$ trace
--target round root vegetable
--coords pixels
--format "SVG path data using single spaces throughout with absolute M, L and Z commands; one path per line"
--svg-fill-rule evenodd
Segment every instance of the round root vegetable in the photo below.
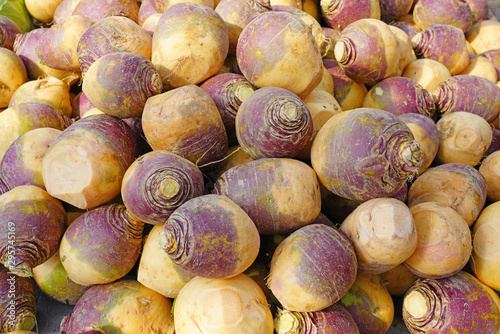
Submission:
M 162 14 L 160 13 L 154 13 L 146 19 L 146 21 L 142 24 L 142 28 L 152 37 L 160 19 Z
M 41 22 L 49 24 L 53 21 L 54 14 L 56 9 L 63 0 L 39 1 L 41 0 L 24 0 L 26 8 L 31 16 L 35 19 Z
M 472 24 L 488 19 L 489 12 L 489 8 L 488 1 L 486 0 L 467 0 L 468 3 L 470 7 L 472 15 Z
M 83 81 L 82 90 L 93 105 L 107 114 L 122 118 L 134 117 L 141 116 L 145 105 L 148 98 L 162 92 L 162 85 L 159 73 L 151 61 L 142 55 L 134 52 L 116 52 L 114 53 L 106 54 L 94 61 L 86 71 Z
M 127 208 L 130 215 L 143 222 L 153 224 L 163 224 L 178 207 L 191 198 L 203 195 L 204 191 L 204 181 L 202 173 L 195 164 L 188 160 L 170 152 L 159 150 L 154 150 L 141 156 L 132 163 L 124 174 L 121 187 L 121 194 L 124 204 Z
M 413 9 L 413 17 L 416 25 L 422 30 L 427 29 L 430 25 L 441 24 L 456 27 L 465 32 L 472 26 L 472 12 L 467 0 L 418 0 Z
M 159 232 L 163 229 L 163 225 L 155 225 L 149 233 L 145 241 L 142 249 L 137 272 L 137 280 L 145 286 L 169 298 L 175 298 L 185 284 L 191 280 L 195 275 L 188 272 L 173 263 L 168 254 L 161 249 L 159 241 Z
M 209 169 L 225 156 L 228 147 L 227 136 L 222 119 L 212 98 L 201 88 L 195 85 L 186 85 L 149 98 L 145 105 L 142 116 L 142 125 L 145 137 L 153 150 L 165 150 L 181 156 L 196 164 L 200 169 Z
M 367 107 L 380 109 L 388 111 L 398 116 L 404 114 L 411 113 L 415 113 L 433 117 L 435 113 L 435 106 L 431 93 L 414 80 L 410 78 L 402 77 L 390 77 L 379 82 L 370 88 L 363 102 L 363 107 Z
M 345 72 L 348 77 L 355 81 L 369 85 L 373 85 L 377 82 L 390 76 L 394 75 L 399 68 L 402 55 L 402 49 L 398 38 L 388 25 L 381 20 L 373 19 L 361 19 L 352 23 L 342 31 L 340 37 L 335 44 L 334 53 L 339 65 Z M 404 55 L 406 57 L 406 49 Z
M 61 262 L 69 278 L 75 283 L 86 286 L 97 284 L 104 284 L 112 282 L 126 275 L 133 267 L 138 259 L 142 244 L 142 234 L 144 227 L 144 223 L 136 220 L 129 216 L 124 205 L 115 203 L 103 205 L 86 212 L 73 221 L 65 231 L 60 244 L 59 251 Z
M 466 111 L 481 116 L 488 122 L 492 122 L 500 114 L 500 87 L 494 83 L 484 78 L 472 75 L 456 75 L 447 79 L 437 86 L 432 93 L 434 97 L 437 111 L 443 114 L 459 111 Z
M 482 117 L 474 113 L 463 111 L 455 111 L 457 112 L 448 113 L 442 116 L 436 124 L 439 135 L 439 148 L 437 153 L 437 157 L 441 163 L 459 163 L 472 166 L 476 166 L 480 161 L 489 147 L 492 141 L 492 129 L 488 122 Z
M 4 181 L 7 183 L 10 189 L 22 185 L 35 185 L 45 189 L 42 174 L 42 162 L 46 151 L 50 145 L 62 131 L 54 128 L 43 127 L 31 130 L 20 136 L 12 143 L 6 151 L 0 164 L 0 172 L 3 176 Z
M 247 0 L 243 1 L 239 0 L 221 0 L 215 8 L 215 10 L 225 22 L 227 26 L 228 32 L 229 47 L 228 52 L 230 54 L 236 54 L 236 48 L 240 34 L 246 25 L 253 19 L 260 14 L 272 10 L 270 0 Z
M 14 44 L 13 49 L 17 55 L 19 55 L 25 65 L 28 77 L 31 80 L 35 80 L 49 76 L 57 78 L 65 82 L 69 86 L 70 86 L 77 82 L 81 77 L 81 70 L 71 71 L 65 71 L 53 68 L 48 66 L 41 61 L 36 51 L 36 46 L 40 37 L 49 28 L 44 28 L 40 27 L 32 30 L 26 33 L 17 35 Z
M 305 104 L 297 95 L 286 89 L 277 87 L 263 87 L 251 94 L 239 107 L 235 120 L 236 136 L 240 145 L 253 159 L 266 158 L 293 158 L 303 149 L 310 139 L 313 133 L 313 123 L 311 115 Z
M 339 303 L 344 306 L 353 318 L 361 334 L 362 333 L 383 334 L 388 332 L 394 317 L 395 309 L 392 297 L 389 293 L 378 275 L 366 274 L 358 274 L 352 286 L 342 298 Z
M 258 231 L 254 223 L 247 213 L 228 197 L 214 194 L 209 194 L 193 198 L 187 201 L 174 211 L 165 224 L 159 235 L 160 246 L 177 266 L 195 275 L 210 278 L 223 278 L 235 276 L 246 270 L 256 258 L 259 250 L 260 241 Z
M 163 13 L 158 22 L 157 27 L 153 35 L 152 46 L 152 61 L 161 76 L 163 87 L 166 90 L 190 84 L 197 84 L 216 74 L 221 68 L 228 53 L 229 42 L 228 37 L 228 30 L 225 22 L 215 10 L 209 7 L 194 3 L 177 3 Z
M 313 169 L 308 165 L 298 160 L 286 158 L 263 158 L 236 166 L 228 170 L 217 179 L 214 185 L 214 193 L 229 197 L 247 213 L 256 225 L 260 234 L 288 233 L 300 227 L 310 224 L 320 212 L 321 206 L 321 197 L 317 177 Z
M 198 276 L 189 281 L 181 290 L 175 301 L 174 312 L 175 334 L 232 334 L 236 333 L 247 334 L 273 334 L 273 317 L 265 296 L 258 284 L 245 274 L 240 274 L 226 279 L 211 279 Z
M 135 138 L 131 129 L 124 121 L 112 116 L 104 114 L 100 115 L 92 115 L 81 119 L 71 125 L 60 134 L 48 149 L 42 163 L 42 175 L 46 189 L 51 195 L 81 209 L 89 209 L 108 202 L 119 194 L 123 175 L 136 156 Z
M 444 204 L 437 202 L 425 202 L 411 206 L 410 209 L 413 215 L 417 232 L 417 246 L 414 252 L 405 262 L 410 271 L 419 277 L 432 278 L 444 278 L 452 275 L 462 270 L 469 260 L 472 248 L 471 233 L 466 221 L 455 210 Z
M 468 66 L 458 74 L 479 76 L 489 80 L 496 84 L 498 80 L 497 72 L 492 62 L 487 58 L 483 56 L 469 55 L 470 60 Z
M 85 94 L 81 91 L 74 98 L 72 102 L 72 105 L 73 115 L 77 117 L 82 118 L 87 111 L 95 107 L 88 99 Z
M 258 87 L 277 87 L 289 90 L 300 97 L 304 97 L 321 83 L 323 72 L 321 53 L 310 27 L 297 16 L 291 13 L 280 11 L 268 11 L 260 14 L 245 26 L 240 35 L 236 51 L 237 62 L 242 73 L 252 84 Z
M 484 178 L 486 183 L 487 197 L 493 202 L 500 201 L 500 151 L 495 151 L 489 155 L 484 159 L 479 167 L 479 171 Z
M 220 114 L 225 127 L 228 138 L 228 144 L 233 145 L 237 144 L 237 141 L 235 125 L 236 114 L 240 106 L 255 90 L 255 88 L 243 75 L 234 73 L 223 73 L 214 76 L 199 86 L 207 92 L 214 101 Z
M 35 80 L 31 80 L 21 85 L 14 93 L 9 103 L 9 107 L 22 103 L 35 102 L 48 104 L 57 109 L 64 115 L 68 117 L 72 117 L 72 105 L 69 85 L 64 81 L 52 76 L 47 76 L 47 77 Z
M 4 70 L 0 72 L 0 81 L 2 88 L 0 91 L 0 108 L 4 108 L 8 107 L 10 101 L 15 91 L 23 84 L 28 81 L 28 78 L 26 68 L 21 57 L 17 55 L 14 51 L 4 47 L 0 47 L 0 61 Z
M 24 1 L 3 1 L 0 8 L 0 15 L 6 16 L 17 24 L 21 28 L 22 32 L 26 32 L 30 30 L 34 27 L 32 18 L 28 12 L 25 5 Z
M 500 36 L 500 21 L 488 19 L 476 23 L 465 33 L 465 37 L 476 54 L 481 54 L 489 50 L 498 49 L 500 48 L 500 38 L 497 36 Z
M 97 22 L 106 17 L 115 16 L 123 16 L 128 18 L 135 22 L 138 22 L 139 3 L 135 0 L 79 0 L 73 10 L 72 15 L 79 15 L 87 17 L 93 22 Z
M 413 49 L 411 40 L 405 31 L 399 28 L 392 25 L 389 25 L 390 30 L 395 34 L 398 40 L 398 46 L 400 54 L 398 65 L 392 75 L 397 77 L 401 76 L 404 70 L 409 63 L 410 63 L 417 58 Z
M 416 27 L 413 23 L 408 22 L 403 19 L 399 21 L 394 21 L 389 23 L 390 26 L 394 26 L 402 30 L 407 34 L 411 41 L 412 38 L 421 31 L 420 29 Z
M 409 270 L 407 266 L 403 262 L 397 266 L 383 273 L 380 273 L 379 276 L 383 282 L 383 284 L 391 295 L 392 296 L 403 296 L 413 283 L 418 277 Z
M 63 0 L 57 7 L 54 13 L 53 21 L 53 25 L 63 21 L 72 14 L 75 8 L 81 0 Z
M 380 4 L 380 10 L 381 20 L 389 24 L 390 22 L 398 21 L 404 17 L 409 14 L 413 6 L 413 0 L 379 0 Z
M 332 78 L 334 90 L 333 91 L 333 95 L 339 104 L 342 110 L 345 111 L 361 107 L 364 99 L 368 91 L 366 86 L 362 83 L 354 81 L 346 75 L 344 71 L 335 60 L 325 62 L 327 70 Z
M 415 175 L 423 160 L 422 152 L 418 144 L 415 140 L 408 126 L 396 116 L 386 111 L 370 108 L 359 108 L 337 114 L 328 120 L 319 131 L 313 142 L 311 150 L 311 160 L 312 166 L 318 175 L 320 182 L 330 191 L 341 197 L 356 200 L 366 200 L 378 197 L 390 197 L 400 190 L 407 180 Z
M 484 52 L 480 55 L 485 57 L 489 60 L 490 60 L 494 67 L 497 75 L 497 79 L 499 79 L 500 81 L 500 49 L 493 49 Z
M 142 28 L 137 23 L 126 17 L 122 16 L 111 16 L 103 19 L 95 23 L 85 31 L 79 40 L 77 46 L 77 53 L 81 71 L 85 74 L 92 63 L 93 63 L 99 58 L 107 54 L 118 52 L 133 52 L 141 55 L 150 60 L 152 49 L 152 37 Z
M 339 301 L 351 287 L 355 280 L 357 272 L 357 262 L 354 247 L 349 237 L 339 229 L 321 224 L 310 224 L 296 230 L 283 240 L 273 254 L 270 271 L 267 283 L 273 294 L 285 309 L 300 312 L 312 312 L 321 310 Z
M 321 12 L 326 24 L 332 28 L 341 31 L 351 23 L 358 20 L 367 18 L 380 19 L 381 17 L 381 10 L 379 1 L 369 0 L 321 0 L 320 2 Z
M 409 189 L 408 196 L 408 204 L 410 207 L 416 204 L 424 202 L 438 202 L 450 206 L 463 217 L 470 227 L 479 215 L 485 204 L 487 196 L 486 182 L 478 170 L 468 165 L 453 163 L 446 164 L 442 164 L 428 170 L 417 178 L 412 184 Z
M 329 43 L 325 43 L 325 49 L 321 49 L 321 53 L 324 59 L 326 59 L 325 58 L 334 60 L 335 59 L 334 52 L 334 47 L 337 40 L 339 39 L 340 35 L 340 31 L 327 27 L 321 27 L 322 30 L 325 37 L 325 38 L 329 39 Z
M 6 268 L 0 265 L 0 331 L 3 333 L 9 333 L 12 331 L 30 330 L 34 328 L 36 324 L 37 303 L 37 296 L 34 285 L 30 279 L 26 277 L 20 277 L 11 272 Z
M 412 79 L 418 83 L 426 89 L 431 92 L 440 84 L 447 79 L 451 77 L 451 73 L 445 65 L 436 60 L 431 59 L 427 58 L 421 58 L 410 62 L 404 70 L 402 76 Z
M 274 326 L 276 334 L 286 334 L 290 333 L 303 334 L 313 333 L 324 334 L 360 334 L 357 326 L 352 317 L 342 304 L 336 303 L 320 311 L 314 312 L 298 312 L 278 309 L 274 319 Z
M 334 88 L 333 79 L 328 70 L 324 65 L 323 68 L 323 74 L 321 82 L 318 85 L 314 90 L 306 96 L 301 99 L 305 100 L 308 96 L 310 96 L 313 91 L 321 90 L 322 90 L 333 96 L 334 92 Z
M 445 24 L 433 24 L 420 32 L 413 37 L 411 41 L 415 54 L 420 58 L 432 59 L 438 61 L 447 67 L 451 75 L 457 74 L 465 69 L 469 64 L 469 56 L 467 48 L 465 36 L 459 28 Z
M 79 299 L 89 287 L 78 284 L 72 281 L 68 276 L 61 262 L 58 251 L 52 257 L 43 263 L 33 268 L 33 278 L 40 290 L 48 296 L 57 301 L 69 305 L 75 305 Z
M 152 6 L 160 13 L 164 13 L 167 9 L 176 4 L 181 3 L 190 2 L 205 6 L 210 8 L 213 9 L 215 8 L 215 0 L 196 0 L 192 1 L 182 0 L 151 0 Z
M 355 248 L 358 262 L 358 271 L 367 273 L 378 274 L 389 270 L 405 261 L 413 252 L 416 248 L 417 244 L 417 237 L 415 223 L 411 211 L 402 201 L 391 198 L 374 198 L 359 205 L 344 221 L 340 227 L 352 240 Z
M 489 147 L 485 154 L 487 156 L 492 153 L 496 151 L 500 150 L 500 130 L 496 129 L 498 128 L 493 128 L 492 138 L 493 136 L 492 142 Z
M 418 170 L 418 175 L 421 175 L 433 162 L 438 152 L 440 140 L 438 130 L 433 119 L 425 115 L 414 113 L 409 113 L 398 116 L 410 129 L 414 137 L 421 149 L 423 156 L 423 161 Z
M 159 13 L 154 7 L 151 2 L 151 0 L 142 0 L 140 4 L 138 15 L 138 24 L 143 27 L 144 22 L 152 15 L 156 14 L 160 14 L 161 15 L 163 13 Z
M 83 34 L 94 23 L 89 19 L 80 15 L 72 15 L 65 20 L 48 28 L 39 38 L 36 45 L 35 50 L 41 61 L 48 66 L 56 69 L 68 71 L 79 71 L 80 68 L 77 51 L 77 47 L 79 40 Z
M 1 195 L 10 190 L 10 188 L 7 184 L 2 173 L 0 171 L 0 195 Z
M 61 334 L 86 333 L 111 333 L 134 334 L 146 334 L 151 333 L 174 334 L 173 318 L 171 314 L 172 304 L 171 300 L 133 280 L 127 279 L 107 284 L 92 286 L 84 293 L 75 306 L 72 313 L 62 319 L 60 327 Z
M 215 180 L 219 178 L 222 174 L 231 168 L 236 166 L 247 162 L 254 161 L 239 145 L 235 145 L 228 148 L 227 156 L 225 157 L 223 161 L 216 170 L 213 179 Z
M 418 279 L 412 286 L 406 294 L 403 301 L 403 319 L 407 327 L 412 334 L 425 332 L 454 333 L 497 333 L 500 327 L 499 318 L 499 310 L 487 287 L 476 278 L 464 270 L 455 275 L 441 279 Z
M 0 15 L 0 47 L 6 48 L 12 50 L 14 43 L 17 34 L 22 34 L 21 30 L 17 24 L 6 16 Z
M 56 253 L 65 229 L 67 217 L 65 210 L 61 203 L 39 187 L 30 185 L 16 187 L 0 196 L 0 226 L 1 230 L 0 245 L 0 262 L 13 273 L 19 276 L 28 277 L 32 276 L 32 268 L 46 261 Z

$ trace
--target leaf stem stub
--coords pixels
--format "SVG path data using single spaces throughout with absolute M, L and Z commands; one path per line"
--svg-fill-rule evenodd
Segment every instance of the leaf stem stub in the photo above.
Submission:
M 174 198 L 179 192 L 181 188 L 181 186 L 176 178 L 175 178 L 171 176 L 166 176 L 168 177 L 163 178 L 159 184 L 158 186 L 158 190 L 160 194 L 164 197 L 168 199 Z

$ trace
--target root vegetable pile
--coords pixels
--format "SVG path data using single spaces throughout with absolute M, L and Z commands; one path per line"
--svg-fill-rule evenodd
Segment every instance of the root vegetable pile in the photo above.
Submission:
M 59 332 L 63 334 L 385 334 L 396 328 L 410 334 L 424 333 L 499 334 L 500 328 L 500 24 L 494 1 L 465 0 L 0 0 L 0 333 Z M 37 317 L 54 317 L 37 299 L 40 295 L 71 307 L 57 328 L 37 328 Z

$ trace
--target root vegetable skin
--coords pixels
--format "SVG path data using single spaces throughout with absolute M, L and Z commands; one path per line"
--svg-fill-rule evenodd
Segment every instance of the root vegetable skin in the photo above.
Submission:
M 62 0 L 41 1 L 37 0 L 25 0 L 26 8 L 31 16 L 41 22 L 46 23 L 50 23 L 53 19 L 55 11 L 62 1 Z
M 482 160 L 481 164 L 478 169 L 481 174 L 485 179 L 487 192 L 487 197 L 493 202 L 500 201 L 500 151 L 496 151 L 486 156 L 486 158 Z
M 471 28 L 465 34 L 466 39 L 470 44 L 471 48 L 475 51 L 476 54 L 481 54 L 487 51 L 500 48 L 500 39 L 496 36 L 499 36 L 500 32 L 500 24 L 497 20 L 487 19 L 473 24 Z
M 388 24 L 395 21 L 399 21 L 401 19 L 405 16 L 409 14 L 413 6 L 413 0 L 380 0 L 380 5 L 381 19 Z
M 79 0 L 74 6 L 72 13 L 72 15 L 80 15 L 88 18 L 93 22 L 97 22 L 105 17 L 114 16 L 123 16 L 128 18 L 135 22 L 138 22 L 139 5 L 137 1 L 133 0 Z
M 458 74 L 472 75 L 479 76 L 489 80 L 496 84 L 498 78 L 496 69 L 491 60 L 486 57 L 482 56 L 473 55 L 473 56 L 469 55 L 470 60 L 468 66 L 461 72 Z
M 312 312 L 321 310 L 339 301 L 354 283 L 357 271 L 357 262 L 354 247 L 349 237 L 339 229 L 321 224 L 310 224 L 296 230 L 288 236 L 279 244 L 272 257 L 270 273 L 267 281 L 267 285 L 284 308 L 288 310 L 300 312 Z
M 380 273 L 379 276 L 383 282 L 384 286 L 386 287 L 388 292 L 393 296 L 403 296 L 413 283 L 418 277 L 410 271 L 404 263 L 402 263 L 397 266 L 383 273 Z
M 320 212 L 321 206 L 321 200 L 318 180 L 314 170 L 306 164 L 298 160 L 286 158 L 263 158 L 236 166 L 228 170 L 217 179 L 214 185 L 214 193 L 229 197 L 247 213 L 253 221 L 261 234 L 288 233 L 300 227 L 310 224 Z
M 0 46 L 8 49 L 13 50 L 14 42 L 17 34 L 22 34 L 20 27 L 13 21 L 7 17 L 2 15 L 0 18 Z
M 361 19 L 371 18 L 376 19 L 381 19 L 381 10 L 379 1 L 369 0 L 321 0 L 320 3 L 321 12 L 327 25 L 332 28 L 341 31 L 343 30 L 351 23 Z
M 363 101 L 368 91 L 367 87 L 362 83 L 357 82 L 349 78 L 335 60 L 328 62 L 326 67 L 332 78 L 334 88 L 333 95 L 344 111 L 350 110 L 362 107 Z
M 411 62 L 403 71 L 402 76 L 405 77 L 410 78 L 414 80 L 430 92 L 432 93 L 437 86 L 447 79 L 451 77 L 451 73 L 445 65 L 435 60 L 427 58 L 420 58 Z
M 471 28 L 473 21 L 472 11 L 467 0 L 418 0 L 413 7 L 413 15 L 415 23 L 421 30 L 423 30 L 434 24 L 444 24 L 456 27 L 465 32 Z
M 4 47 L 0 47 L 0 60 L 7 70 L 2 71 L 0 75 L 0 82 L 2 82 L 2 89 L 0 92 L 0 108 L 4 108 L 8 107 L 10 101 L 16 90 L 23 84 L 28 81 L 27 71 L 23 61 L 14 51 Z

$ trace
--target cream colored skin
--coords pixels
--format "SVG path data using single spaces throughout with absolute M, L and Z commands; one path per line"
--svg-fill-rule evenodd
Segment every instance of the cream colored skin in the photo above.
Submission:
M 496 151 L 489 154 L 481 163 L 479 167 L 479 171 L 484 178 L 486 182 L 487 193 L 487 197 L 493 202 L 500 201 L 500 151 Z
M 209 279 L 198 276 L 189 281 L 181 290 L 176 300 L 174 310 L 175 334 L 232 334 L 236 333 L 243 334 L 273 334 L 273 318 L 265 296 L 259 285 L 245 274 L 240 274 L 231 278 L 221 279 Z
M 422 58 L 412 61 L 404 70 L 401 76 L 410 78 L 414 80 L 421 85 L 426 89 L 431 92 L 442 82 L 447 79 L 451 77 L 451 73 L 446 66 L 435 60 L 431 59 Z
M 50 23 L 53 19 L 55 11 L 59 5 L 63 0 L 52 0 L 48 1 L 44 0 L 25 0 L 26 8 L 31 16 L 39 21 L 46 23 Z
M 439 146 L 439 140 L 436 141 L 431 139 L 425 129 L 417 124 L 411 123 L 406 123 L 410 129 L 416 140 L 419 144 L 423 154 L 424 158 L 422 163 L 418 169 L 418 175 L 422 174 L 432 163 L 437 153 Z
M 416 248 L 417 244 L 417 233 L 414 220 L 411 212 L 404 202 L 391 198 L 375 198 L 362 203 L 346 218 L 339 228 L 347 233 L 353 242 L 355 247 L 358 260 L 358 268 L 360 271 L 374 274 L 379 274 L 393 268 L 402 263 L 411 255 Z
M 493 64 L 490 60 L 483 56 L 476 56 L 471 58 L 468 66 L 462 71 L 458 74 L 465 74 L 479 76 L 491 81 L 494 83 L 497 83 L 497 73 L 495 68 Z
M 5 48 L 0 48 L 0 62 L 5 70 L 0 71 L 0 108 L 7 108 L 14 93 L 20 86 L 28 81 L 26 69 L 20 57 L 19 57 L 12 51 Z
M 479 55 L 488 50 L 500 48 L 500 40 L 496 37 L 500 35 L 500 22 L 490 19 L 476 23 L 467 31 L 465 35 L 467 40 L 470 44 L 475 53 Z
M 492 140 L 492 129 L 488 122 L 482 117 L 471 112 L 459 111 L 443 115 L 436 125 L 439 134 L 440 142 L 437 154 L 437 157 L 441 163 L 462 163 L 473 167 L 477 165 L 483 157 L 484 154 L 491 144 Z

